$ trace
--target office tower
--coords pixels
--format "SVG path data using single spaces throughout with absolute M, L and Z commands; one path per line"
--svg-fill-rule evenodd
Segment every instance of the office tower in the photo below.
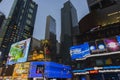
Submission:
M 45 35 L 45 39 L 47 39 L 48 40 L 50 44 L 49 48 L 50 52 L 51 53 L 45 55 L 50 55 L 50 56 L 53 62 L 54 61 L 56 60 L 55 54 L 56 56 L 56 41 L 57 43 L 56 36 L 56 23 L 55 19 L 51 16 L 49 16 L 51 15 L 47 16 L 46 23 L 46 28 Z
M 66 1 L 68 2 L 64 3 L 64 6 L 61 10 L 61 54 L 63 57 L 64 62 L 62 62 L 66 64 L 69 63 L 70 60 L 69 55 L 69 47 L 73 45 L 73 39 L 72 39 L 74 35 L 77 35 L 75 34 L 79 33 L 79 31 L 75 31 L 75 29 L 75 28 L 79 28 L 76 26 L 78 25 L 77 12 L 75 8 L 70 1 Z M 80 30 L 78 29 L 76 29 L 76 30 Z
M 11 44 L 12 44 L 19 41 L 32 37 L 34 26 L 36 15 L 38 5 L 33 1 L 31 0 L 14 0 L 14 2 L 8 17 L 8 21 L 6 25 L 7 27 L 6 32 L 4 36 L 4 38 L 1 45 L 1 50 L 3 54 L 4 52 L 3 56 L 7 57 L 7 55 L 9 51 Z
M 4 24 L 5 16 L 2 12 L 0 12 L 0 44 L 1 46 L 1 42 L 3 37 L 1 35 L 3 35 L 2 30 L 2 25 Z

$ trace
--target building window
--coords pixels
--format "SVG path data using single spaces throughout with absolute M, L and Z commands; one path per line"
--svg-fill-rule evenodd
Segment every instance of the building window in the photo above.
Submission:
M 28 18 L 30 18 L 31 20 L 32 16 L 31 14 L 30 14 L 28 14 Z
M 26 22 L 29 26 L 30 25 L 31 21 L 27 19 Z
M 32 13 L 33 13 L 33 9 L 29 8 L 29 12 Z
M 34 6 L 31 2 L 30 6 L 33 8 L 34 8 Z
M 24 9 L 22 9 L 22 13 L 24 13 Z

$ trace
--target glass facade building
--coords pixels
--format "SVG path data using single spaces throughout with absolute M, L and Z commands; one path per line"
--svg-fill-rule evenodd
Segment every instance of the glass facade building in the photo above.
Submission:
M 3 38 L 1 46 L 1 50 L 4 57 L 2 58 L 6 59 L 8 53 L 11 45 L 12 44 L 19 41 L 32 37 L 34 28 L 35 21 L 37 9 L 38 6 L 34 1 L 30 0 L 14 0 L 14 2 L 8 17 L 7 25 L 6 23 L 7 28 L 5 32 L 4 38 Z
M 62 52 L 60 52 L 62 56 L 64 61 L 62 62 L 64 63 L 67 64 L 65 63 L 69 64 L 70 63 L 69 52 L 69 47 L 73 45 L 73 36 L 79 33 L 78 29 L 79 31 L 77 24 L 78 26 L 77 12 L 75 8 L 70 1 L 66 1 L 68 2 L 64 3 L 64 6 L 61 10 L 61 40 L 60 38 L 61 42 L 61 50 L 60 51 Z M 66 58 L 67 56 L 67 60 Z

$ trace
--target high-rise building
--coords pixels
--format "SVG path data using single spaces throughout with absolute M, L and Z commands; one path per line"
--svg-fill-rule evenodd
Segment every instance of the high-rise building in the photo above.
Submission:
M 3 35 L 3 34 L 2 31 L 3 33 L 2 28 L 3 23 L 4 25 L 5 16 L 1 11 L 0 13 L 0 44 L 1 46 L 1 42 L 3 38 L 1 35 Z
M 46 20 L 46 31 L 45 31 L 45 39 L 47 39 L 50 42 L 50 46 L 49 46 L 50 53 L 48 55 L 50 55 L 51 56 L 52 61 L 55 61 L 56 59 L 55 55 L 56 55 L 56 42 L 58 41 L 56 40 L 56 22 L 55 19 L 52 16 L 49 15 L 49 16 L 48 15 Z M 47 54 L 46 55 L 47 55 Z
M 34 26 L 36 15 L 38 5 L 33 1 L 31 0 L 14 0 L 14 2 L 8 17 L 8 21 L 6 25 L 7 27 L 3 40 L 1 46 L 1 50 L 3 54 L 4 52 L 4 55 L 6 58 L 9 51 L 9 49 L 11 45 L 12 44 L 19 41 L 32 37 Z
M 69 64 L 70 59 L 69 58 L 69 47 L 73 45 L 73 36 L 77 34 L 78 33 L 80 32 L 76 30 L 80 30 L 75 28 L 78 28 L 77 24 L 78 26 L 77 12 L 75 8 L 70 1 L 66 1 L 68 2 L 64 3 L 64 6 L 61 10 L 61 54 L 63 57 L 63 61 L 64 59 L 63 63 L 68 64 Z

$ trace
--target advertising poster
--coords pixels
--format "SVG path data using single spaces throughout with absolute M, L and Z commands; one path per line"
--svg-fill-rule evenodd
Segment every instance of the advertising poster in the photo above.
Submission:
M 8 57 L 7 62 L 8 65 L 14 64 L 20 62 L 25 62 L 27 59 L 29 48 L 31 38 L 30 40 L 30 38 L 13 44 L 11 46 Z
M 120 49 L 120 47 L 118 41 L 117 42 L 116 38 L 107 38 L 109 39 L 104 39 L 104 41 L 106 45 L 108 52 L 112 52 L 119 51 Z
M 29 73 L 29 69 L 30 63 L 28 62 L 24 63 L 21 63 L 15 64 L 14 73 L 13 71 L 12 79 L 15 80 L 27 80 L 28 78 Z
M 73 45 L 70 49 L 70 53 L 72 60 L 85 58 L 86 56 L 90 55 L 90 52 L 88 43 L 85 43 L 80 45 L 74 46 Z

